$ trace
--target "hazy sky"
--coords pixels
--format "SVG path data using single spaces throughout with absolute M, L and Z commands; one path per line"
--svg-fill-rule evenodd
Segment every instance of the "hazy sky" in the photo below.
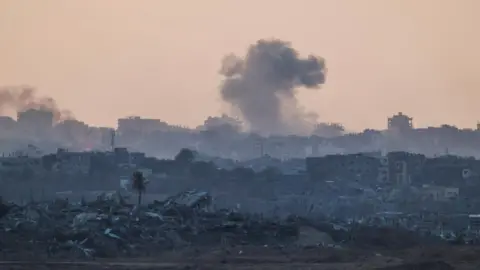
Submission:
M 248 45 L 262 38 L 277 38 L 289 41 L 303 54 L 314 53 L 327 59 L 328 73 L 326 86 L 317 91 L 302 91 L 300 101 L 307 108 L 319 113 L 322 120 L 343 122 L 349 129 L 359 130 L 368 127 L 385 128 L 387 116 L 400 111 L 412 115 L 416 126 L 436 125 L 447 123 L 472 128 L 480 118 L 480 29 L 480 0 L 218 0 L 67 0 L 0 0 L 0 85 L 28 84 L 37 87 L 40 93 L 54 97 L 62 108 L 69 108 L 79 119 L 95 125 L 115 125 L 118 117 L 132 115 L 159 118 L 172 122 L 192 126 L 199 124 L 209 115 L 220 114 L 225 107 L 220 100 L 218 88 L 221 79 L 218 73 L 222 57 L 229 52 L 244 54 Z

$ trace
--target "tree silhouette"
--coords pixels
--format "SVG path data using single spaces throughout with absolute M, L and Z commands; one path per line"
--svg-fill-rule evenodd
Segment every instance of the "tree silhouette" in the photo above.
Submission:
M 142 172 L 138 171 L 135 171 L 132 176 L 132 180 L 133 188 L 137 192 L 138 196 L 138 205 L 140 205 L 142 201 L 142 196 L 146 189 L 146 181 L 144 176 Z
M 195 152 L 187 148 L 184 148 L 180 150 L 180 151 L 175 157 L 175 161 L 183 165 L 190 164 L 195 158 Z

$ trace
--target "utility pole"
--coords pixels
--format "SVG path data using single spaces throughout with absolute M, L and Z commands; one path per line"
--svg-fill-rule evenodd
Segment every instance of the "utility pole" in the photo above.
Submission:
M 111 132 L 110 136 L 111 134 L 110 143 L 111 151 L 114 152 L 115 148 L 115 130 L 113 129 L 112 128 Z

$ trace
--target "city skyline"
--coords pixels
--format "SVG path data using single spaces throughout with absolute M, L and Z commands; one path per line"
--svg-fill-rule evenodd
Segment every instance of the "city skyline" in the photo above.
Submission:
M 226 114 L 212 116 L 208 116 L 203 123 L 194 127 L 191 127 L 175 123 L 171 123 L 158 118 L 153 118 L 136 115 L 130 115 L 117 118 L 115 126 L 96 126 L 76 118 L 56 120 L 54 113 L 47 110 L 35 108 L 17 112 L 16 116 L 3 114 L 0 114 L 1 122 L 9 124 L 6 118 L 14 122 L 25 125 L 29 121 L 21 120 L 21 118 L 27 119 L 26 115 L 31 115 L 33 120 L 38 117 L 42 121 L 35 120 L 35 125 L 39 125 L 43 127 L 50 126 L 52 127 L 65 124 L 70 125 L 77 125 L 75 122 L 94 128 L 98 128 L 119 129 L 121 125 L 120 122 L 124 122 L 125 126 L 133 124 L 142 126 L 146 125 L 151 127 L 154 130 L 164 126 L 164 128 L 171 127 L 194 130 L 199 128 L 202 130 L 213 125 L 229 124 L 234 126 L 239 125 L 246 128 L 245 124 L 241 119 L 233 118 Z M 417 126 L 415 123 L 415 117 L 401 112 L 396 113 L 385 117 L 385 126 L 377 129 L 368 127 L 360 131 L 352 130 L 340 123 L 336 122 L 318 122 L 316 126 L 327 125 L 334 129 L 343 128 L 344 134 L 362 132 L 368 130 L 376 130 L 381 131 L 393 128 L 410 129 L 416 129 L 450 127 L 454 127 L 460 130 L 479 130 L 480 126 L 480 121 L 475 122 L 477 124 L 470 127 L 460 127 L 446 123 L 435 126 Z M 243 131 L 256 133 L 244 128 Z M 282 135 L 273 133 L 270 135 Z M 208 123 L 209 119 L 212 122 Z M 309 136 L 309 134 L 304 135 Z

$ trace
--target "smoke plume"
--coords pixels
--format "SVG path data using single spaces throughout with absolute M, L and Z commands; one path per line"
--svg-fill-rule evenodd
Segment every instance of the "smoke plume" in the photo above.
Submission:
M 263 134 L 297 134 L 307 132 L 311 132 L 316 121 L 316 115 L 305 111 L 298 103 L 296 97 L 296 92 L 299 87 L 316 89 L 325 82 L 325 63 L 323 58 L 310 55 L 304 59 L 300 58 L 297 51 L 291 47 L 289 43 L 276 39 L 272 40 L 261 40 L 249 47 L 246 56 L 242 59 L 234 54 L 224 57 L 220 73 L 225 77 L 221 87 L 221 95 L 223 100 L 231 105 L 234 110 L 238 110 L 252 131 L 259 132 Z
M 31 87 L 27 86 L 17 86 L 13 87 L 0 87 L 0 114 L 2 114 L 9 110 L 13 110 L 17 112 L 22 112 L 31 109 L 48 111 L 53 113 L 54 118 L 55 122 L 61 121 L 74 118 L 73 114 L 67 110 L 60 110 L 56 102 L 53 98 L 49 97 L 41 97 L 37 96 L 35 89 Z

